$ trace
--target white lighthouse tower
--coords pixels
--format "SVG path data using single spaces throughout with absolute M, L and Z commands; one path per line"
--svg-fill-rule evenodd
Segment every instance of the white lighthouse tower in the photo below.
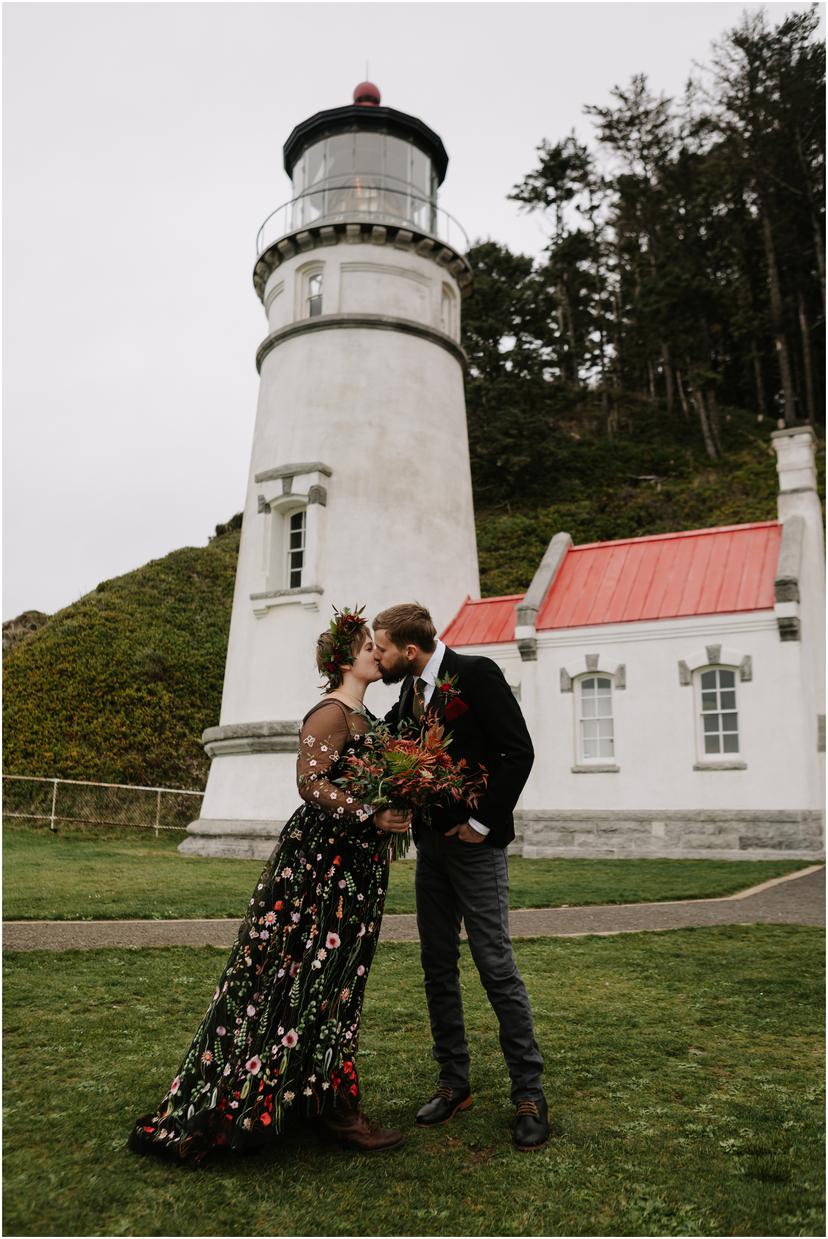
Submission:
M 449 159 L 439 136 L 419 119 L 381 105 L 378 88 L 365 82 L 355 89 L 353 104 L 318 113 L 295 127 L 284 145 L 284 166 L 292 181 L 292 200 L 270 216 L 261 229 L 253 283 L 267 314 L 267 334 L 257 351 L 260 389 L 242 530 L 220 719 L 202 738 L 212 761 L 202 812 L 179 850 L 204 855 L 267 856 L 282 825 L 298 803 L 295 781 L 298 723 L 321 693 L 314 662 L 315 641 L 337 607 L 365 604 L 368 618 L 389 603 L 416 599 L 429 607 L 439 629 L 479 587 L 460 342 L 460 299 L 471 278 L 462 230 L 436 204 Z M 371 688 L 367 704 L 382 712 L 390 690 Z

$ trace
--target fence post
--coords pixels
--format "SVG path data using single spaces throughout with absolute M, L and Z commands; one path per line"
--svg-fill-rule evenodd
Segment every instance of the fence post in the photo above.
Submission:
M 155 827 L 155 835 L 157 839 L 159 835 L 160 812 L 161 802 L 161 789 L 157 789 Z
M 56 810 L 56 801 L 58 784 L 58 780 L 56 778 L 52 780 L 53 782 L 53 791 L 50 820 L 50 831 L 56 832 L 55 820 Z

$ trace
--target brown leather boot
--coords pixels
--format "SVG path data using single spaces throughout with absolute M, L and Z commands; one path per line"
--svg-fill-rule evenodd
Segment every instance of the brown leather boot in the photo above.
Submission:
M 378 1152 L 400 1147 L 404 1142 L 404 1134 L 398 1131 L 383 1128 L 371 1122 L 367 1118 L 358 1108 L 346 1111 L 340 1110 L 321 1119 L 321 1134 L 325 1139 L 339 1143 L 344 1149 L 362 1152 Z

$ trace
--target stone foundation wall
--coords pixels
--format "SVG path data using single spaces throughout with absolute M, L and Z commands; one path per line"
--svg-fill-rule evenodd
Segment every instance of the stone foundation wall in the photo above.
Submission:
M 516 837 L 508 853 L 531 858 L 630 858 L 643 857 L 729 859 L 823 859 L 825 850 L 822 815 L 816 811 L 660 811 L 597 812 L 583 811 L 527 811 L 516 814 Z M 192 823 L 178 850 L 185 854 L 267 860 L 278 839 L 282 822 L 203 820 Z
M 824 824 L 818 811 L 759 811 L 717 810 L 673 811 L 526 811 L 516 814 L 516 839 L 509 852 L 527 857 L 629 858 L 636 857 L 669 857 L 723 859 L 760 859 L 821 858 L 824 854 Z

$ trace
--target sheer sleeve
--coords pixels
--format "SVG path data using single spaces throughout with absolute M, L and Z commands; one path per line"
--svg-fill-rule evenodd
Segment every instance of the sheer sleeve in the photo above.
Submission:
M 371 806 L 361 804 L 327 777 L 332 766 L 339 758 L 351 735 L 345 714 L 338 704 L 331 702 L 316 709 L 307 718 L 300 732 L 300 746 L 297 764 L 297 786 L 302 799 L 338 819 L 351 819 L 362 822 L 373 816 Z

